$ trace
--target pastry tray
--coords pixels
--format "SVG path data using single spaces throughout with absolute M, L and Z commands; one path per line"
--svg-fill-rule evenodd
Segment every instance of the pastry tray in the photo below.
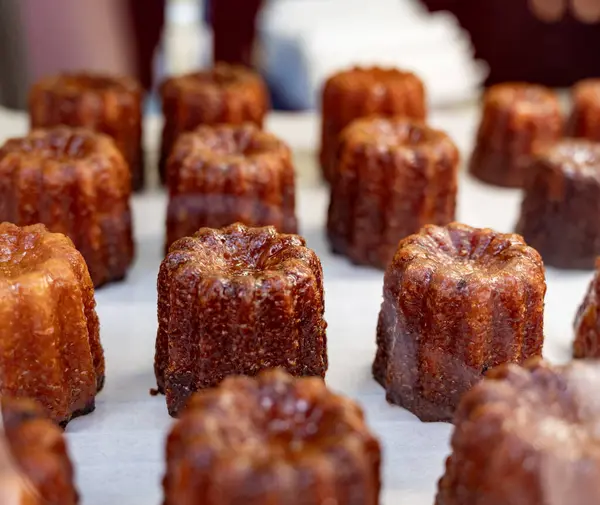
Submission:
M 103 505 L 114 503 L 132 505 L 160 505 L 162 498 L 161 481 L 164 469 L 164 447 L 166 434 L 173 421 L 167 414 L 164 396 L 150 396 L 149 390 L 154 387 L 153 360 L 156 331 L 156 278 L 162 256 L 166 195 L 156 185 L 154 171 L 161 120 L 152 116 L 146 120 L 145 134 L 151 189 L 133 198 L 137 260 L 126 281 L 97 290 L 96 297 L 107 364 L 106 387 L 98 397 L 96 412 L 71 422 L 66 430 L 83 505 Z M 452 426 L 444 423 L 424 424 L 404 409 L 386 404 L 384 390 L 371 378 L 370 368 L 375 349 L 375 329 L 382 292 L 383 273 L 372 269 L 353 266 L 343 258 L 331 255 L 324 234 L 324 228 L 328 197 L 326 188 L 320 183 L 314 159 L 318 136 L 318 119 L 311 115 L 273 115 L 266 126 L 294 147 L 298 179 L 298 213 L 302 233 L 321 259 L 324 270 L 329 363 L 328 386 L 358 401 L 364 408 L 370 425 L 382 442 L 384 452 L 382 505 L 433 505 L 437 480 L 442 473 Z M 549 269 L 547 273 L 545 336 L 545 356 L 556 363 L 569 360 L 572 340 L 572 321 L 591 276 L 591 272 L 567 273 Z M 488 226 L 504 232 L 512 231 L 517 218 L 521 196 L 519 191 L 499 189 L 479 184 L 462 172 L 459 189 L 458 220 L 474 226 Z M 477 120 L 476 106 L 432 113 L 431 124 L 447 131 L 457 143 L 464 157 L 468 154 Z M 0 111 L 0 138 L 24 134 L 28 125 L 25 115 Z

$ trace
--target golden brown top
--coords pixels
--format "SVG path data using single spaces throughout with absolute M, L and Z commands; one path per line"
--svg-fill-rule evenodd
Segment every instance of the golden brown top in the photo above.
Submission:
M 100 94 L 113 93 L 132 93 L 137 94 L 141 93 L 141 86 L 134 78 L 127 76 L 117 76 L 100 73 L 78 72 L 76 73 L 64 73 L 43 78 L 34 85 L 33 91 L 43 91 L 63 96 L 74 96 L 86 93 Z
M 189 157 L 204 161 L 210 161 L 218 163 L 227 163 L 249 159 L 257 160 L 266 156 L 281 156 L 289 158 L 291 154 L 289 148 L 275 136 L 263 131 L 253 124 L 235 125 L 201 126 L 192 132 L 181 135 L 174 148 L 172 158 L 179 161 Z
M 75 261 L 80 257 L 71 240 L 63 234 L 57 233 L 50 233 L 43 224 L 21 227 L 6 222 L 0 224 L 0 292 L 5 282 L 12 283 L 26 275 L 46 273 L 49 264 L 64 263 L 64 266 L 70 269 L 70 261 Z
M 542 259 L 537 251 L 527 245 L 522 237 L 516 234 L 503 234 L 490 229 L 475 228 L 459 223 L 452 223 L 445 226 L 426 225 L 418 234 L 411 235 L 400 242 L 392 265 L 405 265 L 412 262 L 413 268 L 428 267 L 432 269 L 442 268 L 446 276 L 451 277 L 455 275 L 461 277 L 468 275 L 485 279 L 508 272 L 517 276 L 533 274 L 544 280 Z
M 365 147 L 370 146 L 375 146 L 379 149 L 385 149 L 391 151 L 405 150 L 416 151 L 445 151 L 454 159 L 458 160 L 459 154 L 458 150 L 446 133 L 429 127 L 424 123 L 404 117 L 380 117 L 376 116 L 356 120 L 343 130 L 341 137 L 341 142 Z
M 238 223 L 222 229 L 203 228 L 192 236 L 180 239 L 171 246 L 168 254 L 163 263 L 182 266 L 188 265 L 196 271 L 201 272 L 203 277 L 208 278 L 213 276 L 219 278 L 224 276 L 234 278 L 252 277 L 257 283 L 262 279 L 284 274 L 300 275 L 310 272 L 320 264 L 314 252 L 305 246 L 305 240 L 298 235 L 277 233 L 274 227 L 250 228 Z
M 90 159 L 97 155 L 122 158 L 112 139 L 106 135 L 82 128 L 59 126 L 48 129 L 35 129 L 26 136 L 21 138 L 10 138 L 0 149 L 0 163 L 8 163 L 15 157 L 21 161 L 34 163 L 41 161 L 52 160 L 64 162 Z
M 216 92 L 241 86 L 264 86 L 260 76 L 252 70 L 242 66 L 217 63 L 213 68 L 201 71 L 168 78 L 161 87 L 163 94 L 176 90 L 181 92 L 201 90 L 212 90 Z
M 490 87 L 484 96 L 485 107 L 496 107 L 502 109 L 507 109 L 517 114 L 530 116 L 532 115 L 553 113 L 559 115 L 561 114 L 559 101 L 557 95 L 550 89 L 542 86 L 525 83 L 504 83 Z
M 228 378 L 217 388 L 204 391 L 193 396 L 170 437 L 180 437 L 183 445 L 200 446 L 222 458 L 235 460 L 236 464 L 256 466 L 285 461 L 297 463 L 303 460 L 311 461 L 324 454 L 333 454 L 337 448 L 355 447 L 359 444 L 378 444 L 367 428 L 361 409 L 352 401 L 328 391 L 321 378 L 294 378 L 280 370 L 270 370 L 260 374 L 257 378 L 236 377 Z
M 325 86 L 338 87 L 355 87 L 372 88 L 375 93 L 376 89 L 379 85 L 383 87 L 409 84 L 423 89 L 423 85 L 420 79 L 414 73 L 394 68 L 370 67 L 355 67 L 336 73 L 329 78 Z

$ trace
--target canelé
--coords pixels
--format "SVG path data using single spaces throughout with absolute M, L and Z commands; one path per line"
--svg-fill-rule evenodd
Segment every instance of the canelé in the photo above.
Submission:
M 169 194 L 167 217 L 166 243 L 167 247 L 179 238 L 189 236 L 202 227 L 219 228 L 237 222 L 250 226 L 260 226 L 273 225 L 279 232 L 296 233 L 297 225 L 295 210 L 295 176 L 290 150 L 281 140 L 251 124 L 238 126 L 226 125 L 216 127 L 202 126 L 191 132 L 182 134 L 176 143 L 168 163 L 167 183 Z
M 165 505 L 179 505 L 210 502 L 221 505 L 243 504 L 248 505 L 316 505 L 333 504 L 356 505 L 379 505 L 381 451 L 379 443 L 367 427 L 361 409 L 352 401 L 328 391 L 320 378 L 294 378 L 277 369 L 261 373 L 257 378 L 240 377 L 228 378 L 218 388 L 197 393 L 191 399 L 188 407 L 169 435 L 167 445 L 167 471 L 164 481 Z
M 204 228 L 193 235 L 174 242 L 161 265 L 158 280 L 158 330 L 156 346 L 155 369 L 159 392 L 165 392 L 169 413 L 176 415 L 193 391 L 218 385 L 229 374 L 255 375 L 265 368 L 282 367 L 295 376 L 325 376 L 327 364 L 322 268 L 317 255 L 305 245 L 305 241 L 300 236 L 280 234 L 272 227 L 251 228 L 236 224 L 219 230 Z
M 48 232 L 42 224 L 20 228 L 6 222 L 0 226 L 0 340 L 0 395 L 31 398 L 46 408 L 50 417 L 56 422 L 64 425 L 73 417 L 91 412 L 94 408 L 96 394 L 102 387 L 104 380 L 104 358 L 99 336 L 99 324 L 95 309 L 94 289 L 84 260 L 68 238 L 61 234 Z
M 486 379 L 465 395 L 456 413 L 451 455 L 447 460 L 445 473 L 439 483 L 436 505 L 501 505 L 516 504 L 539 505 L 594 505 L 600 495 L 600 452 L 598 448 L 598 424 L 600 420 L 600 407 L 594 396 L 600 385 L 600 365 L 596 362 L 577 362 L 561 367 L 553 367 L 536 358 L 521 367 L 510 363 L 490 372 Z
M 530 166 L 531 179 L 526 186 L 519 219 L 516 229 L 517 233 L 523 235 L 528 244 L 538 250 L 547 266 L 568 269 L 593 269 L 596 258 L 600 253 L 600 144 L 582 139 L 566 139 L 550 146 L 537 150 Z
M 0 438 L 0 504 L 5 505 L 76 505 L 79 500 L 74 484 L 74 474 L 62 430 L 48 419 L 41 408 L 31 400 L 3 397 L 0 401 L 1 411 Z
M 456 407 L 462 395 L 480 381 L 487 370 L 504 362 L 520 363 L 533 356 L 541 354 L 543 342 L 543 312 L 546 287 L 542 261 L 538 253 L 526 244 L 520 236 L 453 223 L 444 227 L 428 225 L 419 233 L 403 239 L 385 275 L 382 305 L 377 328 L 377 352 L 373 367 L 374 377 L 386 388 L 388 400 L 409 410 L 423 421 L 451 421 Z
M 574 324 L 575 338 L 573 349 L 573 356 L 576 358 L 589 358 L 600 359 L 600 259 L 596 261 L 596 271 L 592 280 L 589 285 L 587 292 L 584 299 L 577 312 Z
M 210 69 L 169 78 L 161 86 L 162 107 L 164 118 L 164 124 L 159 165 L 161 179 L 165 180 L 167 160 L 177 139 L 182 133 L 193 130 L 203 124 L 207 125 L 252 123 L 262 128 L 265 116 L 270 106 L 267 86 L 259 75 L 244 67 L 219 63 Z
M 143 92 L 140 84 L 131 77 L 106 75 L 97 73 L 65 73 L 59 75 L 43 78 L 31 88 L 29 99 L 29 111 L 32 128 L 49 128 L 61 125 L 87 128 L 108 135 L 113 138 L 128 165 L 131 172 L 132 185 L 135 190 L 142 189 L 144 182 L 144 159 L 142 147 L 142 104 Z
M 493 86 L 485 93 L 482 116 L 477 135 L 476 144 L 469 163 L 470 173 L 484 182 L 495 185 L 509 187 L 521 187 L 525 185 L 529 176 L 528 169 L 531 156 L 537 144 L 552 143 L 561 138 L 563 131 L 563 118 L 558 99 L 554 92 L 541 86 L 519 83 L 507 83 Z
M 445 225 L 455 220 L 459 155 L 457 148 L 447 135 L 422 123 L 402 117 L 386 118 L 376 117 L 356 120 L 341 133 L 335 172 L 332 180 L 327 230 L 330 243 L 334 252 L 347 255 L 354 263 L 370 265 L 384 269 L 392 259 L 400 239 L 417 232 L 426 224 Z
M 567 127 L 567 134 L 573 137 L 585 138 L 594 141 L 600 141 L 600 79 L 586 79 L 576 84 L 572 89 L 571 95 L 572 95 L 573 106 Z
M 418 120 L 424 120 L 426 116 L 426 105 L 425 88 L 421 80 L 412 73 L 390 68 L 366 67 L 355 67 L 335 74 L 326 81 L 322 97 L 322 124 L 320 158 L 320 163 L 325 180 L 332 181 L 339 135 L 353 120 L 374 115 L 385 116 L 404 116 Z
M 110 137 L 84 129 L 65 127 L 57 127 L 49 130 L 34 130 L 25 137 L 8 139 L 0 149 L 0 222 L 7 221 L 21 226 L 43 223 L 53 232 L 59 232 L 69 236 L 84 258 L 95 286 L 124 278 L 133 258 L 134 251 L 130 205 L 130 173 L 124 158 Z

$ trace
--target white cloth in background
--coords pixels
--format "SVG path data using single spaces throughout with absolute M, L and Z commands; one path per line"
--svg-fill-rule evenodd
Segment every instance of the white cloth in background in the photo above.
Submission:
M 432 14 L 425 10 L 417 0 L 295 0 L 269 0 L 260 14 L 258 24 L 258 37 L 261 50 L 261 67 L 278 96 L 291 107 L 300 109 L 317 107 L 323 81 L 332 73 L 354 65 L 374 65 L 391 66 L 414 71 L 425 81 L 431 106 L 447 105 L 475 98 L 487 72 L 485 65 L 474 60 L 472 47 L 467 33 L 462 30 L 453 16 L 447 13 Z

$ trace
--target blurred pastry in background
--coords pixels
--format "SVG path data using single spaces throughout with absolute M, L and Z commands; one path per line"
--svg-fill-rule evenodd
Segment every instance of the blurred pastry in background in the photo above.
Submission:
M 529 175 L 530 159 L 536 143 L 549 143 L 557 141 L 563 135 L 563 118 L 558 99 L 554 92 L 544 87 L 522 83 L 506 83 L 491 87 L 485 94 L 482 114 L 475 145 L 469 164 L 469 172 L 482 181 L 490 184 L 507 187 L 523 187 Z
M 600 79 L 587 79 L 576 84 L 571 91 L 571 95 L 573 106 L 567 128 L 567 136 L 586 138 L 595 141 L 600 141 Z
M 584 299 L 578 310 L 574 323 L 575 337 L 573 348 L 573 358 L 600 358 L 600 260 L 597 260 L 594 276 L 590 283 Z
M 142 147 L 142 105 L 143 92 L 140 84 L 130 77 L 96 73 L 82 73 L 66 73 L 41 79 L 32 87 L 29 97 L 29 111 L 32 128 L 49 128 L 61 125 L 86 128 L 111 136 L 125 158 L 131 173 L 131 183 L 134 190 L 142 190 L 144 183 L 144 159 Z
M 61 126 L 50 129 L 36 129 L 25 137 L 8 139 L 0 148 L 0 222 L 7 221 L 21 226 L 43 223 L 50 231 L 66 234 L 84 257 L 95 287 L 124 278 L 133 260 L 134 248 L 130 202 L 131 190 L 131 175 L 127 163 L 111 137 L 85 129 Z
M 373 115 L 390 116 L 405 116 L 412 119 L 421 120 L 426 119 L 426 100 L 424 84 L 415 74 L 396 69 L 372 67 L 370 68 L 357 67 L 334 74 L 328 79 L 324 87 L 322 99 L 322 122 L 320 156 L 320 164 L 325 179 L 330 182 L 334 179 L 334 174 L 339 136 L 343 129 L 356 119 Z
M 542 255 L 545 265 L 565 269 L 592 269 L 600 252 L 600 144 L 582 139 L 566 139 L 547 147 L 541 147 L 535 154 L 528 169 L 532 176 L 526 187 L 519 220 L 515 230 L 524 237 L 528 244 L 536 249 Z
M 393 257 L 400 240 L 418 231 L 426 224 L 445 225 L 455 220 L 459 162 L 460 158 L 458 150 L 450 138 L 443 132 L 433 129 L 418 121 L 397 117 L 374 117 L 356 120 L 342 131 L 331 182 L 331 194 L 327 225 L 327 233 L 333 252 L 346 255 L 355 263 L 385 269 Z
M 261 226 L 272 225 L 281 233 L 297 233 L 297 223 L 295 209 L 295 175 L 291 152 L 287 145 L 273 135 L 263 131 L 253 124 L 240 125 L 201 126 L 194 131 L 182 134 L 177 140 L 167 164 L 167 182 L 169 197 L 167 216 L 166 249 L 177 239 L 191 235 L 202 227 L 219 228 L 237 222 L 250 226 Z
M 167 159 L 179 135 L 192 130 L 201 125 L 213 125 L 224 124 L 239 125 L 250 122 L 262 128 L 264 118 L 270 106 L 267 86 L 259 75 L 244 67 L 218 63 L 214 68 L 190 74 L 172 77 L 166 80 L 161 87 L 162 106 L 164 121 L 159 167 L 161 179 L 165 181 Z

